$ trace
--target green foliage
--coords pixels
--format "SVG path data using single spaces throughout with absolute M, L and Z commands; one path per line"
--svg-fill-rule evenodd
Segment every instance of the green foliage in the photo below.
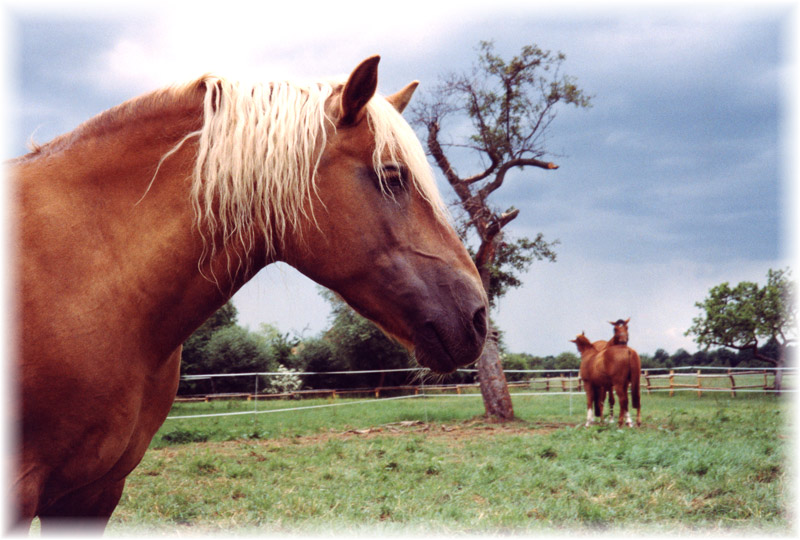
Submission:
M 667 370 L 676 368 L 692 366 L 731 367 L 764 367 L 770 364 L 754 357 L 751 350 L 735 352 L 722 348 L 717 349 L 696 351 L 693 355 L 682 348 L 671 354 L 663 349 L 659 349 L 653 354 L 641 354 L 642 368 L 654 370 Z M 508 373 L 508 370 L 563 370 L 563 374 L 571 370 L 578 370 L 580 363 L 580 358 L 577 352 L 565 352 L 555 356 L 537 356 L 526 353 L 506 353 L 503 357 L 503 365 L 508 381 L 514 381 L 525 380 L 536 377 L 536 374 L 530 374 Z M 768 342 L 763 349 L 768 353 L 774 350 L 777 345 Z
M 762 287 L 752 282 L 741 282 L 733 288 L 726 282 L 712 288 L 704 301 L 694 304 L 703 311 L 701 315 L 693 319 L 693 324 L 685 333 L 694 335 L 697 343 L 706 347 L 719 346 L 742 350 L 751 350 L 757 358 L 780 365 L 784 362 L 785 348 L 795 341 L 797 332 L 797 308 L 794 302 L 795 293 L 789 270 L 770 270 L 766 286 Z M 777 356 L 767 356 L 761 342 L 773 342 L 778 344 Z
M 577 354 L 570 352 L 564 352 L 556 356 L 539 357 L 525 353 L 513 353 L 505 354 L 503 358 L 503 367 L 506 372 L 506 378 L 510 381 L 521 381 L 539 377 L 543 374 L 531 373 L 509 373 L 508 370 L 563 370 L 563 373 L 568 373 L 578 369 L 580 365 L 580 358 Z M 558 373 L 547 373 L 549 377 Z
M 238 313 L 235 307 L 231 302 L 227 302 L 197 329 L 187 340 L 183 345 L 181 369 L 181 374 L 194 373 L 200 373 L 195 368 L 204 362 L 205 355 L 204 350 L 212 336 L 216 331 L 236 325 Z
M 528 157 L 541 157 L 546 151 L 533 144 L 555 117 L 554 106 L 560 102 L 586 108 L 590 106 L 590 98 L 577 87 L 573 78 L 560 75 L 560 67 L 566 58 L 563 53 L 553 54 L 534 45 L 523 46 L 519 54 L 507 61 L 495 53 L 493 41 L 480 41 L 478 63 L 472 75 L 452 78 L 452 87 L 455 95 L 469 96 L 467 114 L 479 129 L 470 138 L 480 149 L 500 160 Z
M 263 337 L 237 325 L 227 327 L 219 330 L 212 335 L 204 349 L 205 355 L 203 363 L 198 366 L 202 373 L 227 373 L 265 371 L 271 371 L 276 367 L 267 345 Z
M 181 375 L 206 374 L 222 374 L 284 371 L 284 375 L 274 378 L 260 380 L 258 386 L 261 392 L 300 387 L 300 380 L 292 371 L 292 348 L 297 345 L 297 340 L 281 332 L 273 325 L 262 324 L 257 332 L 253 332 L 236 324 L 238 314 L 234 305 L 229 301 L 208 319 L 184 344 L 181 367 Z M 206 379 L 197 381 L 181 381 L 178 394 L 234 392 L 253 392 L 257 384 L 252 378 L 246 377 Z
M 416 367 L 416 363 L 405 348 L 388 337 L 374 324 L 355 312 L 342 300 L 331 291 L 321 290 L 323 297 L 331 304 L 332 310 L 331 316 L 332 322 L 330 329 L 325 332 L 324 339 L 328 344 L 327 349 L 321 348 L 323 362 L 311 360 L 315 366 L 327 366 L 322 371 L 345 370 L 349 371 L 398 369 Z M 337 388 L 388 386 L 408 383 L 411 379 L 408 372 L 343 376 L 332 382 L 340 384 Z M 308 384 L 317 386 L 319 379 L 315 380 L 315 376 L 308 376 L 306 380 Z M 309 363 L 307 371 L 311 371 Z

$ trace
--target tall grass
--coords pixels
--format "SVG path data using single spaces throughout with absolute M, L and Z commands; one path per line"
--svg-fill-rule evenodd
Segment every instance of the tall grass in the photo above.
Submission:
M 581 396 L 514 396 L 517 421 L 509 425 L 488 424 L 479 419 L 484 409 L 479 397 L 450 397 L 362 402 L 341 406 L 243 416 L 167 421 L 138 469 L 130 476 L 122 502 L 112 519 L 110 532 L 150 531 L 193 532 L 338 532 L 479 533 L 602 530 L 655 532 L 734 531 L 789 532 L 791 499 L 787 487 L 787 403 L 773 396 L 747 395 L 738 396 L 677 394 L 671 398 L 663 394 L 643 395 L 643 427 L 623 430 L 607 425 L 582 428 L 585 402 Z M 253 403 L 176 404 L 173 415 L 253 409 Z M 297 406 L 299 402 L 265 402 L 256 404 L 260 411 Z M 320 400 L 299 404 L 332 405 L 348 401 Z

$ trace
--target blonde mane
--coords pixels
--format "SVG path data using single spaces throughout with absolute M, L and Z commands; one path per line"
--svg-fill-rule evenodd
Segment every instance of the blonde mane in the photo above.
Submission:
M 166 159 L 190 138 L 199 137 L 191 194 L 199 230 L 204 239 L 206 260 L 221 248 L 214 242 L 220 238 L 224 247 L 235 241 L 247 252 L 252 248 L 256 230 L 266 239 L 266 254 L 271 255 L 276 251 L 272 241 L 282 242 L 288 230 L 295 230 L 299 220 L 313 220 L 318 164 L 327 140 L 327 129 L 335 129 L 334 121 L 326 113 L 326 100 L 334 93 L 335 85 L 324 83 L 302 85 L 286 82 L 246 85 L 211 75 L 201 79 L 205 83 L 204 120 L 201 130 L 189 134 L 161 160 Z M 383 164 L 388 161 L 406 164 L 418 192 L 433 207 L 437 217 L 447 221 L 447 212 L 436 187 L 432 171 L 414 131 L 386 99 L 377 95 L 367 104 L 367 118 L 375 139 L 373 164 L 383 186 Z

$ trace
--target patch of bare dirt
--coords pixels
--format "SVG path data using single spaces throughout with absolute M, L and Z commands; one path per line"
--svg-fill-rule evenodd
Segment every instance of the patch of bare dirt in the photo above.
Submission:
M 547 434 L 574 425 L 569 423 L 537 422 L 527 422 L 517 421 L 505 423 L 492 423 L 480 418 L 461 423 L 427 423 L 420 421 L 400 421 L 362 429 L 351 429 L 343 431 L 332 431 L 310 435 L 270 439 L 241 440 L 220 442 L 204 442 L 192 443 L 192 446 L 199 448 L 213 448 L 224 453 L 226 448 L 237 448 L 245 444 L 258 447 L 264 446 L 278 448 L 285 446 L 310 445 L 322 444 L 331 440 L 345 440 L 355 438 L 369 438 L 413 435 L 417 434 L 455 442 L 485 437 L 516 435 L 526 435 L 531 436 Z M 163 457 L 169 458 L 180 450 L 170 448 L 159 449 Z

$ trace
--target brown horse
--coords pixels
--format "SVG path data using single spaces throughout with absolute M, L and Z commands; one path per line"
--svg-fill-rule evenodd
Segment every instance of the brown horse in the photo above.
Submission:
M 592 343 L 600 351 L 610 344 L 615 345 L 626 345 L 628 341 L 628 330 L 627 325 L 630 320 L 630 317 L 626 320 L 620 319 L 614 322 L 609 321 L 614 328 L 614 334 L 609 342 L 600 340 Z M 614 415 L 613 410 L 615 402 L 613 388 L 606 388 L 609 404 L 608 417 L 608 421 L 611 422 Z
M 43 530 L 83 518 L 103 528 L 117 504 L 127 475 L 136 467 L 171 406 L 178 384 L 182 342 L 264 265 L 283 260 L 334 291 L 390 335 L 413 350 L 419 363 L 444 374 L 479 357 L 486 337 L 486 299 L 475 265 L 449 222 L 421 145 L 400 115 L 417 85 L 416 81 L 388 98 L 376 95 L 378 56 L 363 61 L 344 83 L 246 85 L 211 76 L 139 97 L 112 109 L 10 163 L 10 174 L 16 183 L 19 332 L 18 406 L 15 410 L 20 435 L 14 483 L 17 525 L 24 527 L 39 515 Z
M 641 363 L 637 352 L 625 345 L 615 343 L 613 338 L 608 342 L 592 342 L 582 333 L 573 340 L 581 355 L 580 376 L 583 382 L 587 398 L 587 426 L 594 422 L 594 416 L 603 418 L 603 402 L 608 392 L 610 405 L 613 409 L 613 392 L 620 401 L 620 410 L 618 423 L 620 427 L 625 423 L 633 425 L 628 409 L 628 385 L 630 385 L 632 406 L 637 409 L 636 426 L 641 425 L 640 384 Z

